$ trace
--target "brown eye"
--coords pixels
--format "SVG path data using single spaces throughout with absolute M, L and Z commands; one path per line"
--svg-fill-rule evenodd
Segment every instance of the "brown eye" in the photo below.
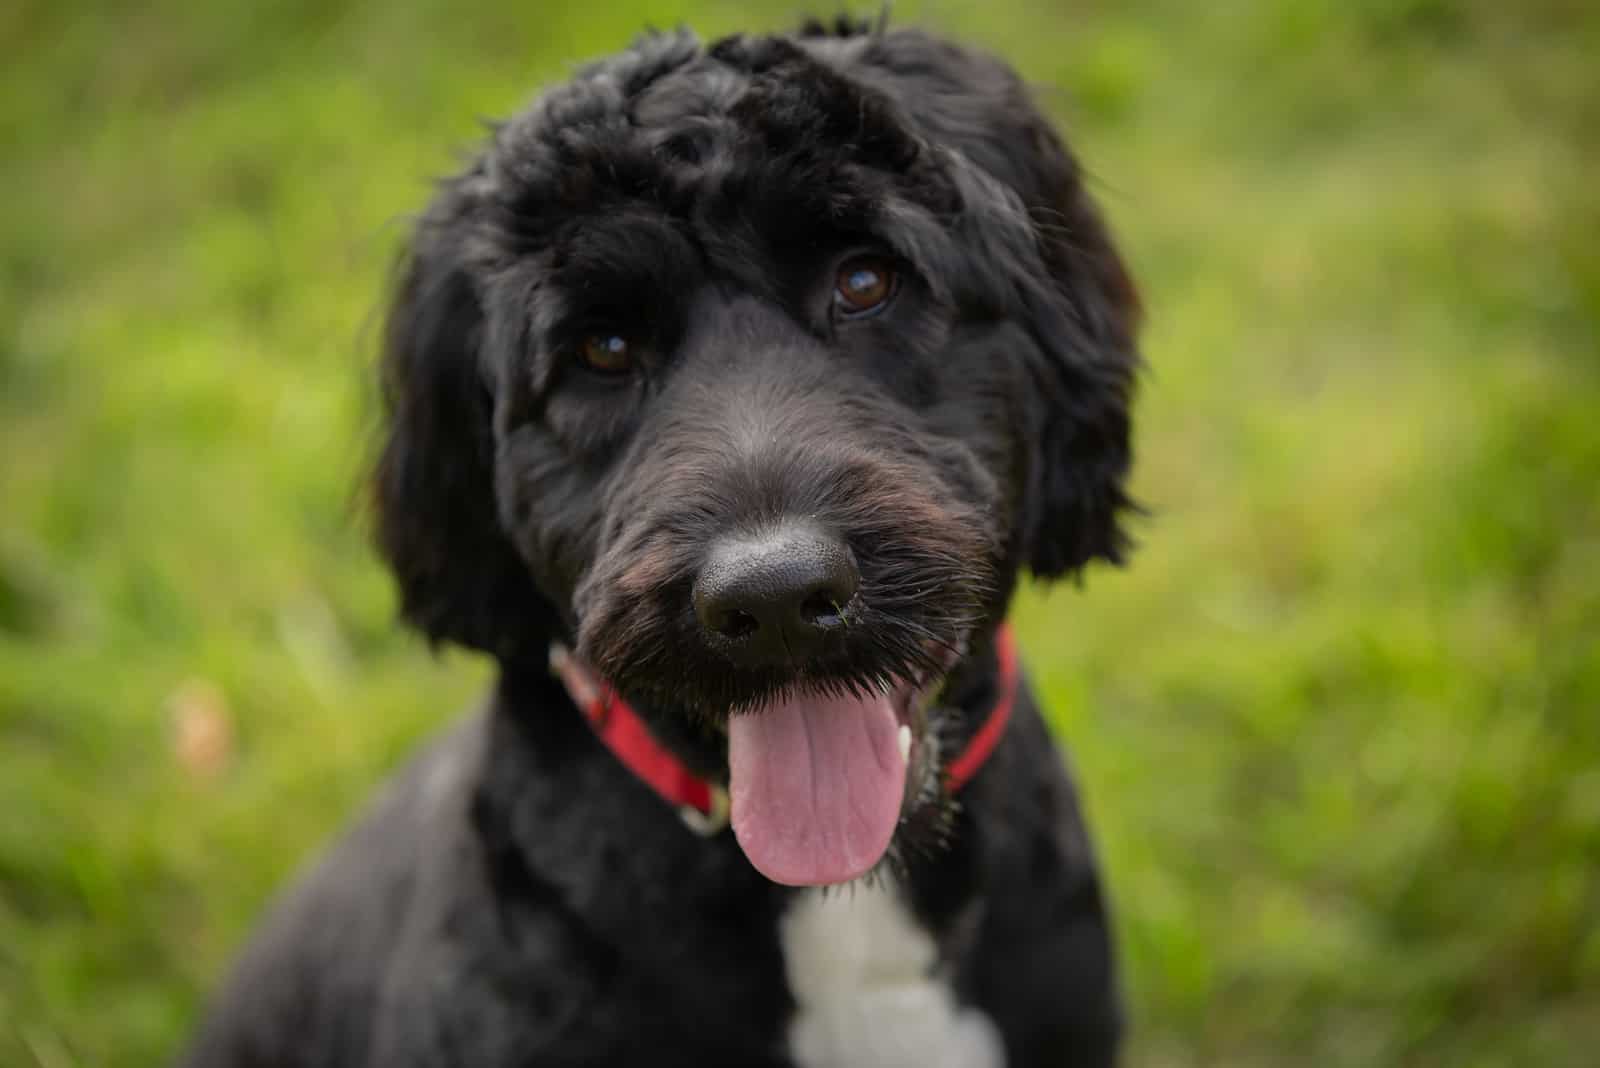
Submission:
M 634 347 L 627 337 L 611 334 L 598 334 L 588 336 L 583 340 L 579 352 L 582 362 L 591 369 L 605 374 L 619 374 L 631 370 L 634 365 Z
M 848 261 L 840 267 L 836 276 L 833 301 L 837 314 L 845 318 L 865 317 L 882 309 L 893 295 L 896 287 L 896 276 L 892 263 L 881 257 L 859 257 Z

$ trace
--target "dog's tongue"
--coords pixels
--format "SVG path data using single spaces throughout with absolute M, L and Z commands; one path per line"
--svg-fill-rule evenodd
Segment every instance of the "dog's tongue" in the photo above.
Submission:
M 897 745 L 898 723 L 889 697 L 810 697 L 783 700 L 731 718 L 728 728 L 731 820 L 737 840 L 750 862 L 771 881 L 791 885 L 819 885 L 846 882 L 870 871 L 886 851 L 899 817 L 907 769 Z

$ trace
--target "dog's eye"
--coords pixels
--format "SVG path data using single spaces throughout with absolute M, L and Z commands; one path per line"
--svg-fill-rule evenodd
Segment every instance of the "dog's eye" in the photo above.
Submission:
M 846 261 L 837 271 L 833 296 L 834 309 L 841 318 L 858 318 L 868 316 L 881 310 L 894 294 L 897 286 L 897 277 L 892 263 L 883 257 L 863 256 Z
M 634 347 L 628 338 L 621 335 L 603 333 L 588 336 L 583 340 L 579 350 L 580 359 L 589 369 L 606 374 L 619 374 L 632 370 L 634 363 Z

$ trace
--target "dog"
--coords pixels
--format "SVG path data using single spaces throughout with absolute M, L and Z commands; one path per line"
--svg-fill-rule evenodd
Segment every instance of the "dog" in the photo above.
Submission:
M 376 539 L 397 580 L 403 616 L 431 640 L 489 653 L 499 672 L 484 707 L 438 740 L 387 788 L 364 819 L 276 907 L 238 963 L 182 1062 L 194 1068 L 609 1066 L 1101 1066 L 1115 1063 L 1123 1019 L 1106 904 L 1074 786 L 1017 669 L 1003 617 L 1022 571 L 1047 579 L 1125 557 L 1138 297 L 1076 162 L 1012 69 L 988 54 L 925 32 L 846 20 L 703 44 L 689 32 L 655 33 L 581 71 L 493 130 L 469 166 L 439 186 L 403 257 L 381 357 L 387 419 L 373 480 Z

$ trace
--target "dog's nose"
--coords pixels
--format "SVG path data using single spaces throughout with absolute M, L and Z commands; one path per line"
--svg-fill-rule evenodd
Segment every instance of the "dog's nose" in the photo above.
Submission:
M 846 626 L 845 609 L 859 589 L 859 573 L 851 550 L 842 540 L 803 523 L 786 523 L 759 535 L 728 537 L 714 543 L 695 582 L 692 598 L 701 625 L 733 659 L 750 665 L 789 663 L 817 654 L 828 634 Z

